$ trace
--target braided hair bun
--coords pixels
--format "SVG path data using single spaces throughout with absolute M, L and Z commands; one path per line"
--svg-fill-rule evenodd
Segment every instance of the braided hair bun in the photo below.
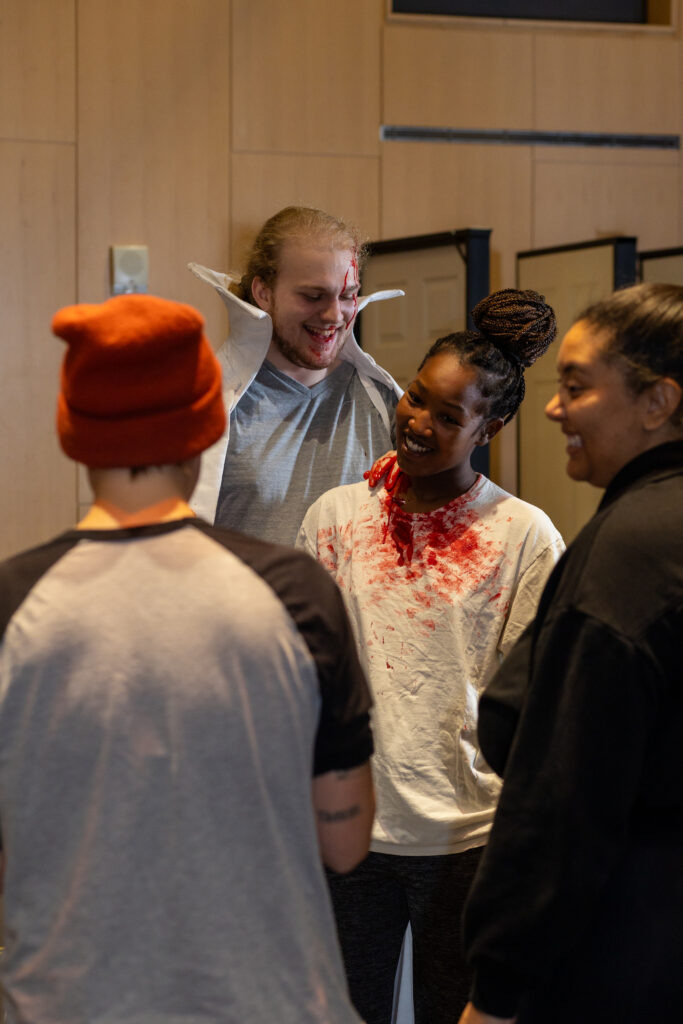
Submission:
M 514 362 L 519 362 L 525 367 L 531 366 L 547 349 L 555 337 L 557 328 L 555 314 L 542 295 L 532 290 L 503 289 L 490 295 L 478 303 L 471 313 L 477 330 Z

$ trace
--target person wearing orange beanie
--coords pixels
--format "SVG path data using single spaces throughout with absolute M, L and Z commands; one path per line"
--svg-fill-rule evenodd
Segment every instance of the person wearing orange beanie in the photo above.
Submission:
M 4 882 L 5 951 L 0 959 L 0 985 L 8 1024 L 163 1024 L 185 1020 L 359 1024 L 346 985 L 322 866 L 347 872 L 367 853 L 374 805 L 370 772 L 369 694 L 340 594 L 325 572 L 309 556 L 211 526 L 188 507 L 202 454 L 225 430 L 220 370 L 196 309 L 152 295 L 125 295 L 97 304 L 68 306 L 54 315 L 53 332 L 66 343 L 57 408 L 57 435 L 66 454 L 88 467 L 95 500 L 78 527 L 0 564 L 0 888 Z
M 96 499 L 82 524 L 82 528 L 127 526 L 192 515 L 188 503 L 199 473 L 199 455 L 220 437 L 225 427 L 220 368 L 203 331 L 203 318 L 193 307 L 154 296 L 124 295 L 97 305 L 82 304 L 65 307 L 55 314 L 52 325 L 54 333 L 66 342 L 57 407 L 57 433 L 65 454 L 87 466 Z

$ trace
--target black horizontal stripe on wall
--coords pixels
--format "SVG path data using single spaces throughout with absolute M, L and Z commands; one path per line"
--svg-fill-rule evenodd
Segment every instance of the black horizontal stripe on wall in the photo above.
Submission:
M 647 8 L 644 0 L 551 0 L 464 0 L 392 0 L 392 13 L 403 13 L 429 15 L 466 16 L 573 21 L 588 21 L 630 23 L 647 23 Z
M 665 134 L 633 134 L 604 132 L 598 133 L 562 131 L 548 131 L 488 130 L 392 125 L 381 125 L 380 136 L 382 141 L 429 142 L 530 145 L 665 149 L 680 149 L 680 136 Z

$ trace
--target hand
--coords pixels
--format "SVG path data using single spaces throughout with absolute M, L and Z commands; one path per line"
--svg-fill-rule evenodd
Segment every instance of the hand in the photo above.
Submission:
M 369 487 L 374 487 L 384 475 L 390 472 L 395 473 L 397 469 L 397 455 L 396 451 L 390 451 L 377 459 L 370 470 L 364 472 L 364 478 L 368 480 Z
M 485 1013 L 475 1008 L 471 1002 L 468 1002 L 459 1020 L 458 1024 L 515 1024 L 517 1017 L 509 1017 L 503 1018 Z
M 390 493 L 399 493 L 407 488 L 410 479 L 400 470 L 397 460 L 397 452 L 392 450 L 377 459 L 370 470 L 364 473 L 364 478 L 368 480 L 369 487 L 374 487 L 385 476 L 384 487 Z

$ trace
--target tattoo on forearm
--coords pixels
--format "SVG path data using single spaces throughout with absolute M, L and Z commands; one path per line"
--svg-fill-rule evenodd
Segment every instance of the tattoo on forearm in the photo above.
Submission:
M 359 805 L 355 805 L 350 807 L 335 811 L 328 811 L 320 808 L 317 813 L 318 819 L 324 823 L 335 823 L 347 820 L 357 816 L 361 813 L 361 809 Z

